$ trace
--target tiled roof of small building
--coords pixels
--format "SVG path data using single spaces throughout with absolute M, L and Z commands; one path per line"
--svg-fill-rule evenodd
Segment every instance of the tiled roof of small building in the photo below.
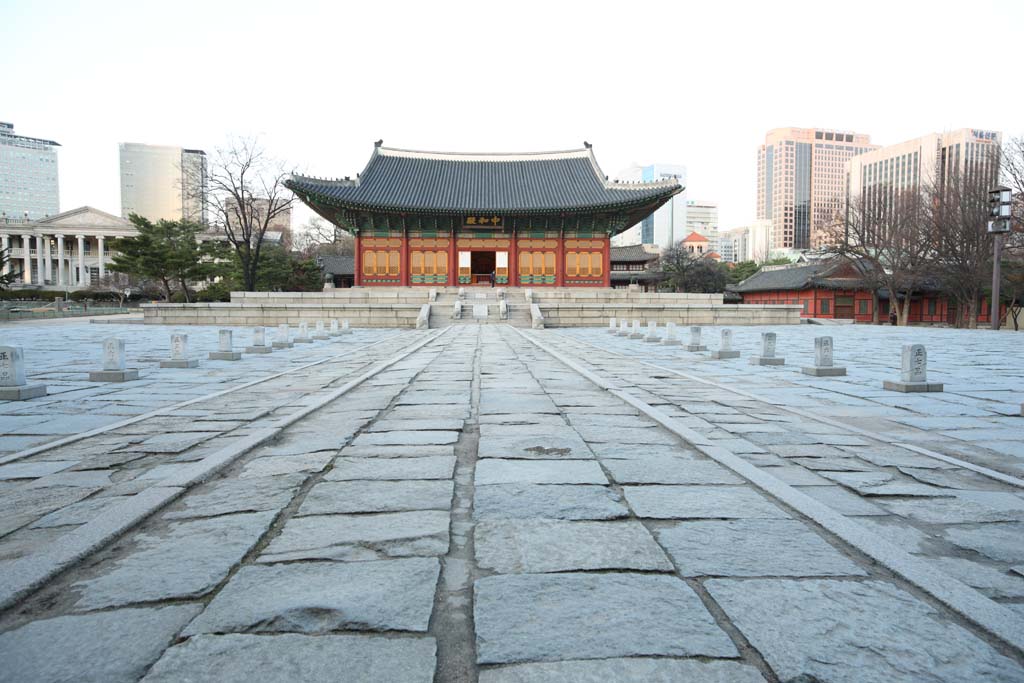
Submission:
M 656 208 L 683 189 L 677 181 L 671 179 L 644 183 L 621 183 L 607 180 L 598 166 L 590 146 L 577 150 L 516 154 L 467 154 L 413 151 L 383 147 L 378 143 L 365 169 L 356 179 L 332 180 L 293 175 L 285 184 L 308 203 L 322 203 L 347 208 L 384 211 L 465 214 L 481 212 L 502 214 L 608 210 L 651 204 Z
M 681 241 L 685 243 L 698 242 L 708 242 L 709 240 L 695 231 L 693 231 L 686 237 Z
M 659 258 L 659 254 L 648 251 L 641 245 L 631 245 L 629 246 L 613 246 L 610 250 L 610 261 L 614 263 L 645 263 L 657 260 Z
M 811 287 L 814 283 L 816 277 L 833 268 L 836 264 L 829 262 L 819 262 L 801 266 L 791 266 L 767 270 L 763 269 L 734 286 L 730 287 L 731 291 L 742 292 L 768 291 L 779 290 L 801 290 Z
M 324 273 L 332 275 L 354 275 L 354 257 L 350 255 L 323 255 L 317 257 L 317 261 Z

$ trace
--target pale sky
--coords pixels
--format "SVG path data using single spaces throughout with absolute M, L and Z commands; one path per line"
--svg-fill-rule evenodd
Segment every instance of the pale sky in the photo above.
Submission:
M 426 150 L 507 152 L 577 148 L 589 140 L 605 173 L 612 176 L 631 163 L 679 163 L 688 166 L 688 197 L 719 202 L 722 230 L 748 223 L 755 215 L 756 151 L 768 129 L 786 126 L 827 127 L 871 134 L 873 143 L 891 144 L 932 132 L 970 127 L 1024 135 L 1024 95 L 1016 84 L 1017 38 L 1024 21 L 1024 2 L 923 2 L 569 2 L 329 2 L 195 1 L 151 2 L 0 0 L 0 120 L 13 122 L 17 133 L 59 141 L 61 211 L 87 204 L 119 214 L 118 142 L 169 144 L 212 151 L 233 135 L 259 135 L 269 151 L 296 169 L 316 175 L 345 177 L 361 171 L 379 137 L 389 146 Z

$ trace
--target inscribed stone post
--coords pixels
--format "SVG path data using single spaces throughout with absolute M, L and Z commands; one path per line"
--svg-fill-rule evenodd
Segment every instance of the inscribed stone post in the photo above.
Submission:
M 680 341 L 677 337 L 676 328 L 676 324 L 670 321 L 666 323 L 666 331 L 664 339 L 662 340 L 662 344 L 667 345 L 679 345 Z
M 609 318 L 609 322 L 608 333 L 615 334 L 617 330 L 617 322 L 615 317 Z
M 218 350 L 209 353 L 209 360 L 222 360 L 231 361 L 240 360 L 242 355 L 241 352 L 233 350 L 233 337 L 232 330 L 228 329 L 220 329 L 218 337 Z
M 233 349 L 232 330 L 222 329 L 219 332 L 219 343 L 218 350 L 221 352 L 231 352 Z
M 815 337 L 815 366 L 820 367 L 833 367 L 833 340 L 831 336 Z
M 23 352 L 20 347 L 6 346 L 0 346 L 0 387 L 12 387 L 21 386 L 26 384 L 26 375 L 23 356 Z
M 655 343 L 659 341 L 657 329 L 658 329 L 656 321 L 649 321 L 648 323 L 646 337 L 645 335 L 644 341 L 650 343 Z
M 26 373 L 22 347 L 0 346 L 0 400 L 25 400 L 45 396 L 47 392 L 46 385 L 40 384 L 27 384 Z
M 776 350 L 776 333 L 771 332 L 767 332 L 761 334 L 762 347 L 761 356 L 765 358 L 774 358 Z
M 846 375 L 846 369 L 843 367 L 838 367 L 834 366 L 833 351 L 833 339 L 829 336 L 815 337 L 815 363 L 813 367 L 805 367 L 801 369 L 802 373 L 814 376 L 822 377 L 827 376 L 841 376 Z
M 266 345 L 266 335 L 264 327 L 255 327 L 253 330 L 253 346 L 261 347 Z
M 125 350 L 125 343 L 123 339 L 113 337 L 109 337 L 103 341 L 103 371 L 122 371 L 126 369 Z
M 641 331 L 641 321 L 635 318 L 632 322 L 632 328 L 631 332 L 629 336 L 630 339 L 640 339 L 643 337 L 643 333 Z
M 921 344 L 912 344 L 902 346 L 901 380 L 904 382 L 927 382 L 927 354 L 925 346 Z
M 171 360 L 182 360 L 186 359 L 187 351 L 187 340 L 188 338 L 186 334 L 177 333 L 171 335 Z
M 728 329 L 722 329 L 721 332 L 721 336 L 720 351 L 732 351 L 732 330 Z
M 707 349 L 701 342 L 701 326 L 690 326 L 690 341 L 686 348 L 687 351 L 694 352 L 703 351 Z

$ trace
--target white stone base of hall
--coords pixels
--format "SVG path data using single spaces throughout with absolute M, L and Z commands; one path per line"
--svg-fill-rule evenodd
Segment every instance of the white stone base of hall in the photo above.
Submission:
M 671 321 L 679 326 L 715 325 L 726 326 L 800 324 L 800 305 L 765 305 L 723 304 L 721 294 L 685 294 L 654 293 L 604 288 L 546 288 L 470 287 L 414 287 L 333 289 L 320 292 L 233 292 L 231 303 L 169 304 L 147 304 L 142 306 L 146 324 L 242 326 L 272 327 L 285 323 L 294 326 L 306 321 L 312 328 L 316 321 L 347 320 L 352 327 L 416 328 L 417 318 L 425 315 L 431 328 L 455 324 L 505 323 L 524 328 L 536 326 L 537 317 L 531 310 L 534 305 L 539 309 L 543 327 L 607 327 L 609 319 L 639 321 L 645 328 L 651 321 L 661 326 Z M 481 306 L 487 307 L 487 316 L 482 318 L 474 314 L 482 312 Z

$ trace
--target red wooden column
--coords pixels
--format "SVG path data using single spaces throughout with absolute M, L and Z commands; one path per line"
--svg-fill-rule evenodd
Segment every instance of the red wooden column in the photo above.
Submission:
M 456 230 L 453 226 L 450 231 L 450 236 L 448 260 L 449 264 L 447 285 L 451 286 L 458 286 L 457 257 L 456 234 Z
M 516 230 L 513 222 L 510 232 L 511 237 L 510 242 L 510 246 L 508 252 L 508 286 L 510 287 L 518 285 L 518 254 Z
M 353 282 L 354 286 L 362 286 L 362 255 L 361 238 L 358 232 L 356 233 L 355 240 L 354 271 L 354 278 Z
M 408 231 L 405 225 L 405 220 L 403 216 L 402 243 L 400 261 L 400 281 L 403 286 L 411 286 L 411 281 L 409 262 L 409 244 Z
M 562 287 L 564 284 L 564 231 L 561 226 L 559 230 L 559 235 L 556 248 L 555 265 L 555 287 Z
M 603 277 L 604 287 L 610 287 L 610 236 L 604 239 L 603 244 Z

